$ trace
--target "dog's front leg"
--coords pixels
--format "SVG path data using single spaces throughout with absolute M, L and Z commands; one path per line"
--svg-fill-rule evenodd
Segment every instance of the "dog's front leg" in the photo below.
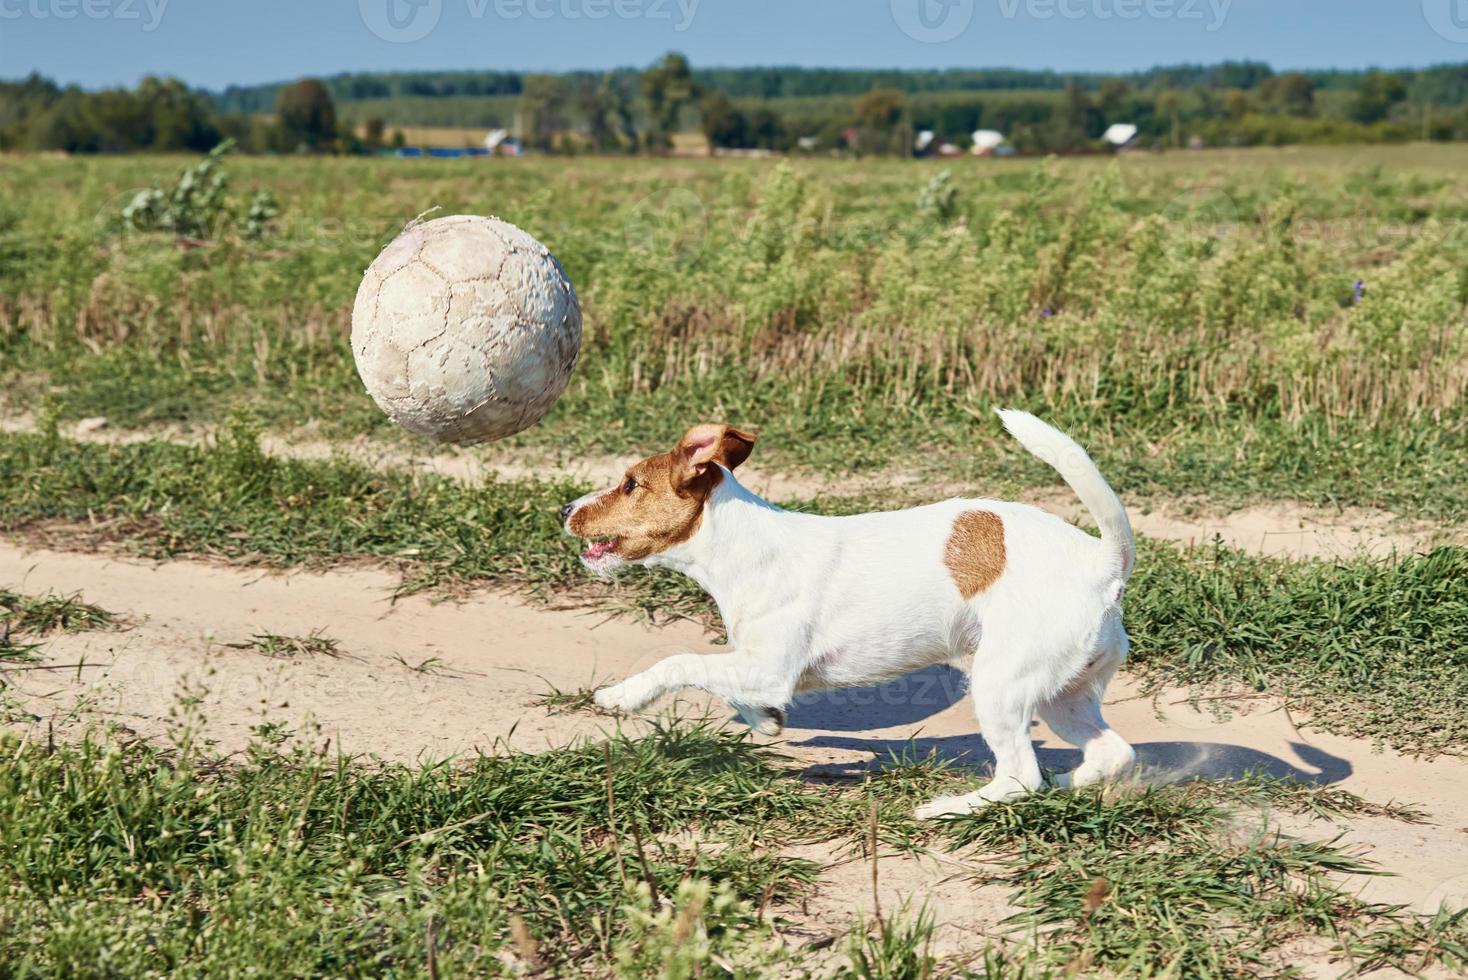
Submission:
M 665 659 L 617 685 L 599 690 L 595 696 L 596 704 L 606 710 L 637 711 L 663 695 L 688 687 L 704 690 L 733 704 L 750 725 L 761 731 L 777 731 L 783 719 L 781 710 L 793 694 L 793 684 L 786 681 L 776 666 L 760 657 L 735 651 L 721 654 L 680 654 Z

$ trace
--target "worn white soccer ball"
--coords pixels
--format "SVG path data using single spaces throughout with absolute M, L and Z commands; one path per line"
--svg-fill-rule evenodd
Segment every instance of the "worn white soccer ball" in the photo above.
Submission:
M 366 271 L 353 308 L 351 344 L 358 372 L 372 398 L 387 415 L 410 431 L 442 441 L 465 445 L 502 438 L 533 425 L 549 410 L 565 388 L 578 355 L 582 322 L 578 298 L 560 263 L 544 246 L 519 228 L 493 217 L 457 215 L 411 225 L 386 247 Z

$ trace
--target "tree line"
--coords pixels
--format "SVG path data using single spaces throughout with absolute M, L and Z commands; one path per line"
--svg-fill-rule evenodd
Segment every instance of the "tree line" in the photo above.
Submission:
M 360 140 L 338 123 L 332 98 L 319 80 L 307 79 L 279 88 L 272 118 L 220 112 L 206 94 L 191 89 L 177 79 L 146 77 L 133 89 L 112 89 L 90 92 L 74 87 L 63 88 L 35 73 L 20 82 L 0 82 L 0 150 L 61 150 L 74 153 L 117 153 L 141 151 L 185 151 L 206 152 L 227 141 L 253 152 L 329 151 L 360 148 Z
M 400 127 L 413 124 L 513 128 L 529 147 L 542 152 L 662 152 L 679 132 L 701 131 L 713 147 L 864 154 L 906 154 L 916 130 L 930 130 L 964 148 L 976 128 L 999 130 L 1019 152 L 1074 152 L 1093 148 L 1108 124 L 1136 124 L 1143 143 L 1175 147 L 1197 140 L 1213 145 L 1468 139 L 1468 64 L 1399 71 L 1276 72 L 1261 62 L 1166 66 L 1122 75 L 1001 69 L 882 71 L 779 67 L 694 69 L 684 57 L 672 52 L 645 69 L 537 74 L 495 71 L 359 73 L 211 93 L 192 89 L 175 79 L 146 78 L 132 90 L 64 88 L 38 75 L 0 85 L 0 149 L 57 149 L 71 152 L 202 151 L 230 138 L 245 152 L 361 152 L 403 142 Z
M 692 81 L 704 90 L 717 90 L 732 98 L 782 99 L 838 95 L 857 96 L 876 88 L 896 89 L 909 94 L 928 92 L 1026 90 L 1059 92 L 1073 85 L 1094 92 L 1109 82 L 1120 81 L 1135 89 L 1252 89 L 1277 74 L 1266 62 L 1229 61 L 1211 65 L 1191 64 L 1160 66 L 1128 73 L 1064 72 L 1002 68 L 966 69 L 851 69 L 784 66 L 692 69 Z M 411 97 L 436 98 L 520 95 L 529 73 L 498 71 L 440 71 L 436 72 L 344 73 L 321 79 L 334 99 L 340 102 Z M 1442 65 L 1390 72 L 1408 85 L 1410 98 L 1441 103 L 1468 102 L 1468 65 Z M 232 86 L 212 96 L 222 112 L 270 112 L 281 83 L 251 86 Z M 645 69 L 627 67 L 604 72 L 575 71 L 562 74 L 572 83 L 610 79 L 615 84 L 635 86 Z M 1363 71 L 1330 70 L 1304 73 L 1322 90 L 1354 90 Z

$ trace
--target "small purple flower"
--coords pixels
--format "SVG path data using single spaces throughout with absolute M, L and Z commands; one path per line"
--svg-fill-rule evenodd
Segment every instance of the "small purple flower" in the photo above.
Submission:
M 1359 304 L 1362 300 L 1365 288 L 1364 281 L 1359 279 L 1354 284 L 1353 288 L 1352 305 Z
M 1050 307 L 1046 306 L 1040 312 L 1041 319 L 1042 318 L 1048 319 L 1054 315 L 1054 311 Z

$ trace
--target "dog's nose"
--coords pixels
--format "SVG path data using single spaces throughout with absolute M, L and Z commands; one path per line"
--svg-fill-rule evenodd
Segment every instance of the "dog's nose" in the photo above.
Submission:
M 568 520 L 574 508 L 574 504 L 568 503 L 560 508 L 559 513 L 560 519 L 563 524 Z

